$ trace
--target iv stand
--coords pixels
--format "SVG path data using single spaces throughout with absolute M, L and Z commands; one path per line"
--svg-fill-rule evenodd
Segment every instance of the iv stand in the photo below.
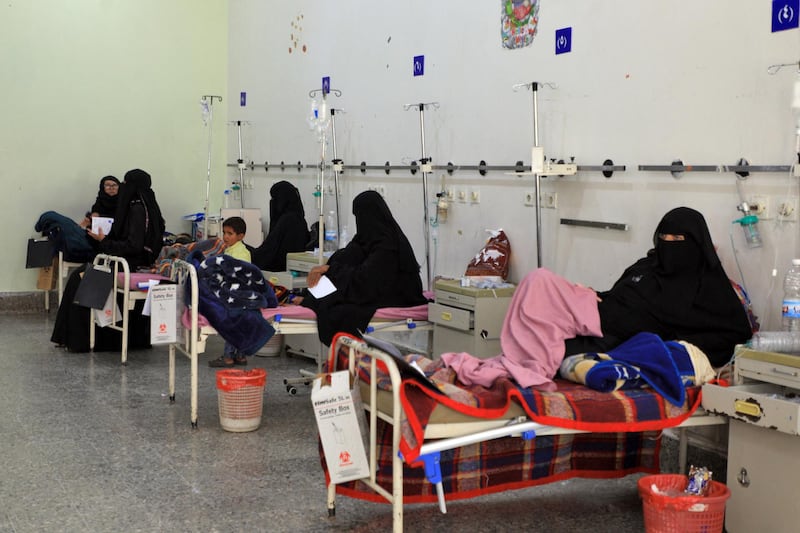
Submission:
M 237 164 L 239 172 L 239 185 L 240 207 L 244 208 L 244 170 L 246 166 L 243 159 L 242 140 L 241 127 L 243 122 L 237 119 L 236 123 L 237 127 L 238 145 L 238 155 Z
M 425 105 L 431 105 L 435 108 L 439 107 L 438 102 L 430 102 L 432 103 L 405 104 L 403 109 L 408 110 L 415 107 L 419 109 L 421 146 L 421 157 L 420 161 L 422 174 L 423 194 L 423 222 L 425 245 L 425 260 L 427 277 L 426 278 L 428 290 L 433 286 L 430 258 L 430 240 L 428 194 L 428 175 L 432 172 L 431 163 L 431 159 L 426 156 L 424 116 Z
M 324 221 L 325 217 L 324 206 L 324 179 L 327 137 L 326 132 L 322 131 L 321 148 L 317 189 L 319 214 L 318 223 L 318 265 L 324 264 Z M 311 99 L 319 92 L 321 92 L 323 101 L 326 101 L 328 92 L 321 89 L 315 89 L 308 92 Z M 337 96 L 341 96 L 341 91 L 334 89 L 329 90 Z M 337 204 L 338 204 L 338 189 L 335 191 Z M 331 120 L 333 120 L 333 111 L 331 108 Z
M 337 229 L 341 236 L 341 224 L 339 198 L 340 198 L 339 184 L 339 180 L 342 162 L 337 155 L 335 116 L 337 111 L 342 112 L 344 110 L 331 108 L 330 110 L 331 118 L 331 130 L 332 148 L 334 179 L 334 193 L 336 212 Z M 339 242 L 340 248 L 344 243 Z
M 541 268 L 542 264 L 541 221 L 541 204 L 540 200 L 541 180 L 541 174 L 536 170 L 534 170 L 534 162 L 532 159 L 532 172 L 534 173 L 535 189 L 536 232 L 537 252 L 537 266 Z M 532 82 L 531 84 L 533 111 L 533 116 L 534 152 L 540 147 L 539 142 L 538 119 L 538 82 Z
M 222 102 L 222 97 L 215 95 L 202 95 L 201 101 L 209 101 L 208 142 L 207 171 L 206 193 L 204 209 L 203 236 L 208 239 L 209 200 L 210 196 L 211 176 L 211 155 L 212 141 L 213 119 L 213 103 L 215 98 L 220 102 Z

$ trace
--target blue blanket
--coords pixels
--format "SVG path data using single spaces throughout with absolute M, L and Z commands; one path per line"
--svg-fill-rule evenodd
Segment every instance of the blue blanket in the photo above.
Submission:
M 277 307 L 278 303 L 271 286 L 266 282 L 260 269 L 252 264 L 229 256 L 219 255 L 204 258 L 201 250 L 189 254 L 188 261 L 194 265 L 198 274 L 198 310 L 224 339 L 244 355 L 250 355 L 258 351 L 276 332 L 261 314 L 260 308 Z
M 41 214 L 34 228 L 54 243 L 54 250 L 63 252 L 65 261 L 82 263 L 92 261 L 96 253 L 86 234 L 86 230 L 71 219 L 53 211 L 48 211 Z
M 671 403 L 677 405 L 683 405 L 686 393 L 685 386 L 693 384 L 695 372 L 690 356 L 684 345 L 675 341 L 664 341 L 655 334 L 644 332 L 638 334 L 606 353 L 593 353 L 579 354 L 566 357 L 562 363 L 559 371 L 562 377 L 585 385 L 598 391 L 609 392 L 615 390 L 637 388 L 649 385 Z

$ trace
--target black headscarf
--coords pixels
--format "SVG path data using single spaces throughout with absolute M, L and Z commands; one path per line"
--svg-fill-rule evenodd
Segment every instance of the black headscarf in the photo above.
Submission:
M 293 214 L 297 215 L 305 221 L 304 209 L 298 189 L 288 181 L 279 181 L 270 188 L 270 232 L 280 219 L 280 218 L 288 214 Z
M 112 181 L 119 185 L 120 185 L 120 181 L 115 176 L 109 175 L 102 178 L 99 185 L 99 191 L 95 202 L 91 208 L 90 213 L 97 213 L 101 216 L 106 217 L 113 217 L 116 213 L 118 201 L 118 194 L 112 196 L 106 193 L 104 185 L 106 181 Z
M 309 238 L 309 234 L 300 193 L 296 187 L 287 181 L 279 181 L 270 188 L 270 218 L 268 234 L 260 246 L 251 250 L 252 263 L 258 266 L 263 270 L 274 271 L 286 271 L 286 253 L 304 251 Z
M 146 220 L 146 232 L 145 245 L 148 252 L 156 255 L 160 252 L 163 242 L 163 235 L 165 228 L 165 222 L 151 186 L 151 178 L 148 173 L 140 169 L 134 169 L 126 173 L 118 195 L 118 204 L 112 228 L 109 237 L 113 239 L 120 237 L 120 232 L 124 231 L 125 225 L 130 209 L 131 204 L 139 201 L 144 205 Z
M 616 344 L 639 332 L 646 331 L 658 334 L 665 340 L 686 340 L 700 347 L 716 365 L 723 363 L 731 357 L 734 345 L 746 341 L 752 333 L 745 310 L 718 258 L 705 220 L 701 213 L 686 207 L 679 207 L 668 212 L 658 224 L 653 237 L 654 248 L 644 257 L 628 268 L 610 290 L 598 294 L 602 300 L 598 305 L 603 333 Z M 662 240 L 659 235 L 682 235 L 684 240 Z

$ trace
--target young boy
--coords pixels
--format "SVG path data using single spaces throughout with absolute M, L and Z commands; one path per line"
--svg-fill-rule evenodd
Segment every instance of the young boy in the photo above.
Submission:
M 224 254 L 246 262 L 251 262 L 251 255 L 249 251 L 242 241 L 245 237 L 246 231 L 246 222 L 240 217 L 229 217 L 223 221 L 223 230 Z M 235 347 L 229 343 L 225 341 L 224 352 L 223 356 L 213 360 L 209 361 L 209 366 L 216 368 L 224 368 L 239 365 L 243 366 L 247 365 L 247 360 L 245 356 L 238 353 Z

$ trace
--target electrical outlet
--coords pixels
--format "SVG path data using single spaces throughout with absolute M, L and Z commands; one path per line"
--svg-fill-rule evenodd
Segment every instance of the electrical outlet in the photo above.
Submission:
M 776 218 L 780 221 L 792 221 L 796 222 L 798 219 L 798 197 L 794 196 L 790 197 L 779 198 L 776 202 Z
M 455 195 L 456 199 L 459 203 L 466 203 L 467 199 L 467 193 L 465 190 L 459 189 L 455 191 Z
M 480 191 L 478 188 L 474 188 L 470 190 L 469 199 L 470 203 L 476 204 L 480 203 Z
M 384 185 L 378 185 L 377 188 L 377 190 L 382 197 L 385 197 L 386 195 L 386 190 Z
M 524 194 L 524 205 L 527 206 L 534 206 L 535 204 L 535 192 L 533 191 L 525 191 Z
M 747 205 L 751 208 L 751 213 L 757 215 L 759 219 L 764 220 L 768 219 L 770 215 L 769 208 L 769 198 L 764 195 L 753 195 Z
M 455 194 L 454 189 L 450 188 L 446 188 L 446 197 L 448 201 L 452 202 L 455 198 Z
M 541 203 L 543 208 L 548 208 L 553 209 L 557 208 L 557 193 L 553 192 L 547 192 L 542 194 L 542 201 Z

